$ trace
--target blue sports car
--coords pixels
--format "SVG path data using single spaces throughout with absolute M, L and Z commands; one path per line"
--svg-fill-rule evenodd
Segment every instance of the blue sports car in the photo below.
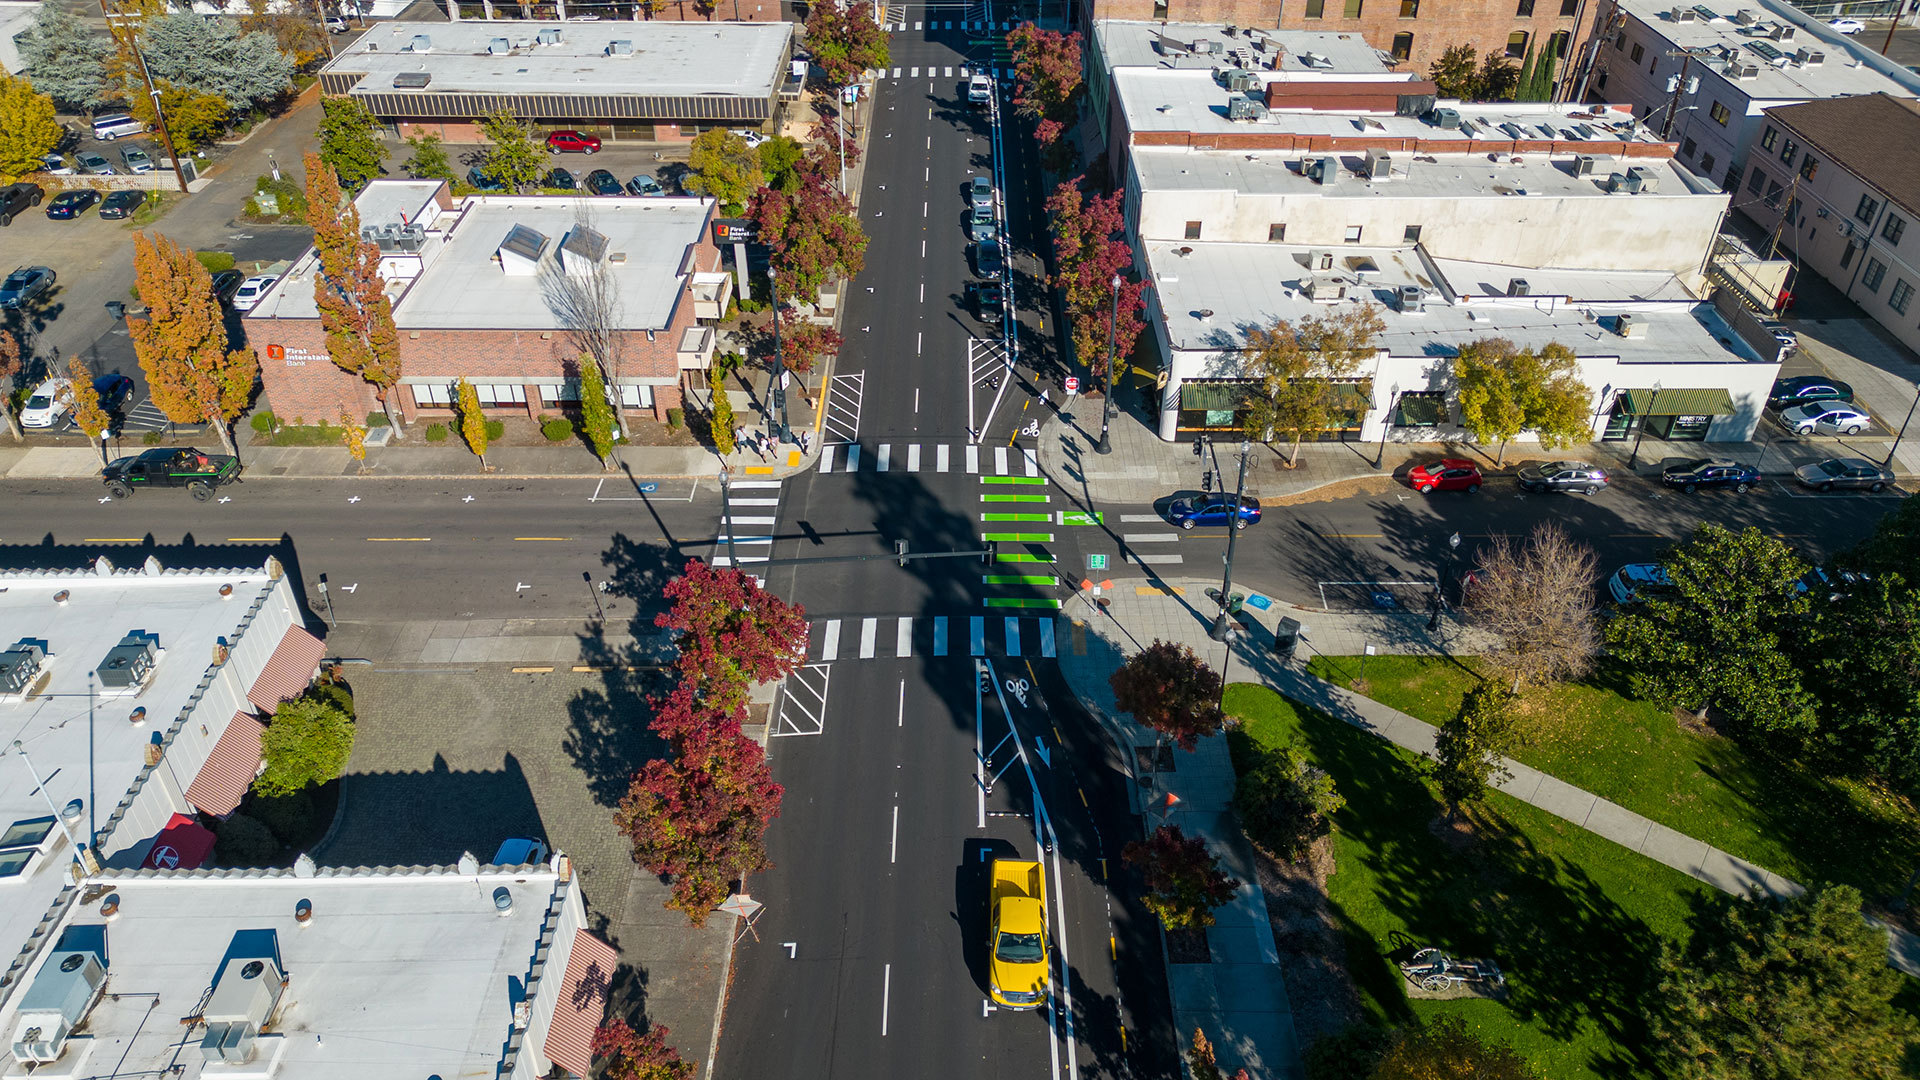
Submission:
M 1242 529 L 1260 520 L 1261 512 L 1257 500 L 1242 496 L 1237 516 L 1231 512 L 1232 497 L 1223 495 L 1207 495 L 1196 499 L 1177 499 L 1169 505 L 1168 514 L 1171 521 L 1182 528 L 1191 530 L 1197 526 L 1225 526 L 1231 516 L 1235 528 Z

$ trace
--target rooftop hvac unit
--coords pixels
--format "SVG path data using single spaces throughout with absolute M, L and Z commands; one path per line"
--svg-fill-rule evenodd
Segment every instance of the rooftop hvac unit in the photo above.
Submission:
M 1442 108 L 1434 111 L 1432 115 L 1434 123 L 1443 130 L 1456 130 L 1460 128 L 1462 119 L 1461 114 L 1458 110 L 1450 108 Z
M 1659 182 L 1658 174 L 1654 169 L 1642 166 L 1637 166 L 1628 169 L 1626 176 L 1627 190 L 1633 193 L 1653 193 L 1657 191 Z
M 1698 17 L 1696 12 L 1690 8 L 1676 7 L 1670 11 L 1670 16 L 1673 21 L 1680 23 L 1691 23 L 1696 21 Z
M 1611 172 L 1605 182 L 1605 189 L 1609 194 L 1627 192 L 1627 175 L 1619 172 Z
M 558 28 L 545 28 L 538 31 L 536 38 L 538 45 L 552 45 L 559 44 L 562 39 L 562 31 Z
M 1629 313 L 1624 313 L 1616 316 L 1615 329 L 1618 335 L 1626 338 L 1637 339 L 1646 337 L 1648 326 L 1644 319 Z
M 360 238 L 363 243 L 378 243 L 381 229 L 380 225 L 363 225 L 360 230 Z
M 1527 139 L 1529 134 L 1519 125 L 1512 122 L 1503 122 L 1498 125 L 1500 131 L 1517 141 Z
M 610 56 L 630 56 L 633 52 L 633 42 L 628 39 L 617 39 L 609 42 L 605 53 Z
M 1401 284 L 1394 293 L 1396 305 L 1403 314 L 1424 314 L 1427 297 L 1427 290 L 1417 284 Z
M 415 52 L 430 52 L 432 48 L 432 43 L 430 35 L 424 34 L 415 34 L 411 39 L 409 50 Z
M 1259 120 L 1269 114 L 1264 104 L 1245 96 L 1235 96 L 1228 100 L 1228 120 Z
M 1772 40 L 1785 42 L 1795 40 L 1796 29 L 1791 25 L 1782 23 L 1773 27 L 1767 36 Z
M 432 77 L 430 72 L 420 71 L 403 72 L 396 75 L 393 80 L 392 85 L 394 89 L 423 89 L 429 85 Z
M 1308 159 L 1306 165 L 1307 176 L 1315 182 L 1324 185 L 1332 185 L 1337 183 L 1342 170 L 1339 158 L 1334 156 L 1322 156 Z
M 399 227 L 396 239 L 397 249 L 403 252 L 418 253 L 424 241 L 425 233 L 424 226 L 417 224 L 408 224 Z
M 1302 294 L 1313 303 L 1322 304 L 1333 304 L 1345 299 L 1347 291 L 1346 283 L 1333 279 L 1309 277 L 1302 284 Z
M 1332 62 L 1330 57 L 1310 51 L 1304 51 L 1300 56 L 1301 63 L 1308 68 L 1332 68 Z
M 1523 278 L 1511 278 L 1507 286 L 1506 295 L 1510 297 L 1526 297 L 1531 295 L 1531 289 L 1530 282 Z
M 1309 252 L 1309 270 L 1314 271 L 1332 270 L 1334 263 L 1334 253 L 1329 250 L 1315 250 Z
M 157 662 L 158 642 L 157 635 L 137 630 L 129 633 L 115 646 L 108 651 L 96 670 L 102 688 L 119 689 L 131 688 L 142 684 Z
M 487 52 L 492 55 L 504 55 L 512 52 L 512 46 L 509 40 L 503 36 L 490 39 Z
M 1575 158 L 1573 172 L 1576 177 L 1592 176 L 1598 171 L 1600 159 L 1594 155 L 1580 155 Z
M 45 654 L 41 646 L 34 642 L 22 641 L 9 650 L 0 654 L 0 693 L 24 693 L 38 675 L 44 662 Z
M 1192 46 L 1192 52 L 1196 54 L 1214 54 L 1221 51 L 1221 43 L 1210 39 L 1196 39 Z
M 1803 47 L 1795 52 L 1795 58 L 1802 66 L 1809 67 L 1820 66 L 1824 64 L 1825 56 L 1823 52 Z
M 1742 9 L 1735 13 L 1731 20 L 1737 25 L 1742 27 L 1749 26 L 1759 20 L 1755 12 L 1749 9 Z
M 1748 80 L 1757 79 L 1759 72 L 1759 65 L 1734 61 L 1728 63 L 1723 70 L 1723 74 L 1736 80 Z
M 1366 176 L 1371 180 L 1386 180 L 1391 178 L 1393 160 L 1391 154 L 1377 149 L 1367 151 L 1365 159 Z
M 107 972 L 101 953 L 93 948 L 57 950 L 50 955 L 21 1000 L 11 1047 L 15 1063 L 30 1067 L 54 1062 L 62 1055 L 69 1034 L 80 1025 L 104 988 Z
M 204 1060 L 209 1063 L 241 1064 L 251 1059 L 255 1040 L 269 1022 L 288 983 L 273 956 L 236 955 L 225 961 L 202 1017 L 208 1029 L 200 1044 Z
M 1259 77 L 1253 72 L 1241 69 L 1230 69 L 1225 74 L 1225 83 L 1228 90 L 1239 92 L 1253 91 L 1259 89 L 1260 83 Z

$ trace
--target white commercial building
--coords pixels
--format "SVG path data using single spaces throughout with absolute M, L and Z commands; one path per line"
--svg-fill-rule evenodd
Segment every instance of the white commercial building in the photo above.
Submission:
M 1741 0 L 1737 3 L 1688 5 L 1652 0 L 1614 0 L 1621 23 L 1610 39 L 1596 43 L 1593 65 L 1585 83 L 1588 100 L 1630 104 L 1647 125 L 1676 144 L 1679 161 L 1731 191 L 1740 191 L 1767 108 L 1813 100 L 1878 93 L 1910 98 L 1920 91 L 1920 76 L 1878 54 L 1868 35 L 1843 36 L 1809 13 L 1780 0 Z
M 0 974 L 0 1002 L 19 989 L 21 970 L 47 919 L 73 894 L 79 848 L 92 845 L 98 864 L 111 868 L 142 866 L 162 833 L 204 815 L 221 818 L 236 809 L 261 764 L 261 720 L 283 701 L 307 690 L 324 648 L 305 628 L 294 587 L 276 560 L 254 568 L 167 570 L 154 559 L 120 569 L 101 556 L 86 570 L 0 571 L 0 835 L 0 948 L 8 949 L 8 965 Z

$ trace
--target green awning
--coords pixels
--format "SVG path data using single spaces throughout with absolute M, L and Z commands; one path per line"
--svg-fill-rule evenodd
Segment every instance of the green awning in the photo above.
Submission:
M 1447 402 L 1443 395 L 1417 395 L 1407 394 L 1398 399 L 1399 414 L 1396 423 L 1402 426 L 1438 426 L 1446 423 L 1448 418 Z
M 1371 407 L 1371 396 L 1367 385 L 1355 383 L 1333 383 L 1329 387 L 1332 398 L 1330 403 L 1332 407 L 1339 409 L 1360 410 L 1364 411 Z
M 1206 411 L 1232 411 L 1241 408 L 1254 389 L 1249 383 L 1196 383 L 1188 382 L 1181 385 L 1180 406 L 1181 410 Z
M 1723 389 L 1662 388 L 1657 391 L 1650 389 L 1631 389 L 1619 391 L 1619 400 L 1624 411 L 1633 415 L 1692 416 L 1717 416 L 1734 414 L 1736 410 L 1727 391 Z

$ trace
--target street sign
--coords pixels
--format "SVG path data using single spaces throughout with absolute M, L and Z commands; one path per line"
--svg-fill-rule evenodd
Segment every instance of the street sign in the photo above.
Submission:
M 1087 563 L 1087 568 L 1089 572 L 1096 571 L 1101 571 L 1107 569 L 1107 555 L 1103 554 L 1094 554 L 1090 553 L 1086 555 Z
M 1076 377 L 1070 376 L 1065 378 L 1064 383 L 1066 394 L 1077 394 L 1080 387 L 1080 380 Z

